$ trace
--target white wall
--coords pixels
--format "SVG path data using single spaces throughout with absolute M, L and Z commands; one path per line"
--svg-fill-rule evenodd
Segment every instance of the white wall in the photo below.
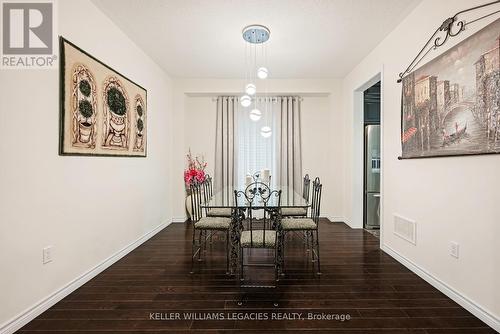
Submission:
M 174 85 L 165 73 L 88 0 L 58 1 L 60 34 L 148 89 L 148 157 L 144 159 L 69 157 L 58 157 L 58 70 L 0 71 L 0 186 L 0 262 L 4 275 L 0 275 L 0 324 L 7 322 L 164 222 L 185 219 L 183 173 L 186 149 L 192 147 L 194 153 L 206 153 L 210 172 L 213 167 L 212 143 L 204 138 L 213 138 L 215 107 L 208 96 L 239 93 L 244 83 L 238 80 L 204 79 L 176 80 Z M 383 127 L 383 248 L 395 252 L 483 309 L 497 321 L 500 313 L 500 293 L 495 283 L 500 275 L 498 200 L 500 156 L 482 156 L 400 161 L 400 85 L 395 82 L 398 73 L 404 68 L 443 19 L 461 9 L 484 2 L 480 0 L 425 0 L 368 56 L 343 80 L 269 80 L 269 91 L 278 94 L 328 94 L 328 98 L 306 96 L 303 105 L 304 139 L 304 171 L 321 176 L 325 187 L 324 214 L 346 220 L 353 227 L 361 226 L 353 184 L 356 153 L 360 153 L 354 134 L 353 91 L 382 71 Z M 392 234 L 392 217 L 395 212 L 416 220 L 418 224 L 417 246 L 410 245 Z M 46 266 L 41 263 L 42 247 L 54 245 L 54 261 Z M 460 260 L 448 256 L 450 240 L 460 242 Z M 477 25 L 463 33 L 464 38 L 482 26 Z M 207 95 L 203 97 L 187 97 L 191 94 Z M 201 121 L 206 115 L 207 125 Z
M 353 114 L 354 91 L 378 73 L 382 71 L 382 119 L 383 129 L 382 156 L 383 196 L 382 247 L 399 255 L 460 296 L 469 303 L 484 311 L 485 317 L 498 324 L 500 312 L 500 291 L 497 286 L 500 272 L 500 249 L 498 240 L 500 233 L 498 204 L 500 200 L 499 155 L 403 160 L 396 159 L 401 154 L 400 137 L 400 115 L 401 85 L 396 82 L 397 76 L 408 64 L 443 20 L 458 11 L 485 2 L 481 0 L 452 0 L 440 1 L 428 0 L 423 2 L 372 52 L 343 80 L 342 89 L 343 112 L 345 116 L 346 146 L 344 153 L 345 167 L 345 203 L 344 211 L 352 225 L 361 224 L 355 199 L 357 190 L 353 187 L 357 165 L 355 161 L 360 153 L 354 123 L 358 116 Z M 396 213 L 417 221 L 417 242 L 415 246 L 393 235 L 393 215 Z M 481 28 L 492 19 L 469 26 L 458 38 L 452 39 L 444 50 L 433 51 L 427 61 Z M 449 255 L 450 240 L 460 243 L 460 259 L 455 259 Z
M 269 92 L 275 94 L 297 94 L 304 97 L 301 107 L 302 111 L 302 125 L 303 171 L 312 177 L 320 176 L 324 186 L 322 205 L 322 215 L 326 216 L 333 220 L 340 221 L 344 220 L 342 197 L 342 178 L 341 157 L 343 125 L 339 117 L 339 99 L 340 89 L 339 80 L 309 80 L 305 79 L 289 80 L 268 80 Z M 176 92 L 175 97 L 176 123 L 176 148 L 180 150 L 175 155 L 179 160 L 175 168 L 180 168 L 174 172 L 179 181 L 174 191 L 178 193 L 183 192 L 182 169 L 185 165 L 185 154 L 190 147 L 193 154 L 203 154 L 208 164 L 208 172 L 213 174 L 215 152 L 215 138 L 216 104 L 212 98 L 220 94 L 240 94 L 244 83 L 240 80 L 204 79 L 191 79 L 189 80 L 177 80 L 175 84 Z M 185 217 L 184 204 L 182 198 L 174 202 L 174 216 L 181 222 Z
M 70 157 L 58 157 L 59 109 L 59 70 L 4 70 L 0 72 L 0 160 L 0 261 L 2 274 L 0 278 L 0 326 L 41 301 L 118 251 L 162 224 L 170 221 L 172 216 L 170 192 L 171 162 L 171 140 L 172 86 L 170 78 L 120 30 L 88 0 L 58 1 L 60 34 L 110 66 L 148 89 L 148 158 Z M 42 266 L 42 247 L 53 245 L 53 262 Z

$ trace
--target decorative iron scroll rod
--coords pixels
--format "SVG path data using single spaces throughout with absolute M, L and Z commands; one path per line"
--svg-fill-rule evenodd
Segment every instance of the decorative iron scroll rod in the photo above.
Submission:
M 492 2 L 466 9 L 458 12 L 451 17 L 447 18 L 437 29 L 417 55 L 405 70 L 399 74 L 398 83 L 402 82 L 402 79 L 414 69 L 429 52 L 438 48 L 445 44 L 449 37 L 455 37 L 465 30 L 465 27 L 470 24 L 493 15 L 500 12 L 500 9 L 497 10 L 470 21 L 471 22 L 465 22 L 465 20 L 458 20 L 458 16 L 461 14 L 479 9 L 485 7 L 497 4 L 500 4 L 500 0 Z

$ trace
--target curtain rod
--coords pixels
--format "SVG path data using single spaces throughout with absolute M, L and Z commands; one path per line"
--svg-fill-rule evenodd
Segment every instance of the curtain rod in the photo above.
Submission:
M 400 73 L 397 82 L 401 83 L 403 78 L 413 70 L 425 57 L 429 52 L 438 48 L 445 44 L 449 37 L 457 37 L 463 30 L 464 32 L 466 26 L 473 23 L 498 13 L 500 13 L 500 9 L 487 14 L 468 22 L 464 20 L 458 20 L 458 15 L 496 4 L 500 4 L 500 0 L 491 2 L 466 9 L 458 12 L 451 17 L 447 18 L 436 30 L 424 46 L 404 71 Z M 454 32 L 453 31 L 455 25 L 458 31 Z
M 270 93 L 265 95 L 257 94 L 257 97 L 273 97 L 294 96 L 298 96 L 302 98 L 309 97 L 329 97 L 331 92 L 312 92 L 302 93 L 294 92 L 292 93 Z M 216 92 L 203 93 L 191 92 L 184 92 L 185 95 L 189 97 L 211 97 L 216 98 L 219 96 L 229 96 L 240 97 L 240 93 Z
M 278 95 L 274 96 L 266 96 L 268 97 L 262 96 L 257 96 L 257 99 L 261 99 L 270 98 L 274 99 L 283 98 L 299 98 L 297 99 L 301 102 L 305 99 L 301 96 L 295 95 Z M 221 97 L 234 97 L 239 98 L 239 95 L 226 95 L 222 94 L 218 96 L 212 96 L 212 101 L 216 102 L 218 98 Z

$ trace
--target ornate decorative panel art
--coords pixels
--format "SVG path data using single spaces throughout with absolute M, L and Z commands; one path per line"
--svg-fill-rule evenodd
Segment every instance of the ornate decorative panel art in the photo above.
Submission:
M 60 108 L 60 155 L 69 155 L 116 156 L 141 157 L 146 157 L 147 131 L 147 91 L 65 39 L 60 37 L 60 57 L 61 61 L 60 72 L 61 101 Z

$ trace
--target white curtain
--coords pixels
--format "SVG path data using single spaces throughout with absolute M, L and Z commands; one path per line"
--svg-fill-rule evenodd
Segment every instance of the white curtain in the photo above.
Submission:
M 277 131 L 276 138 L 277 142 L 278 158 L 277 160 L 278 164 L 277 179 L 281 187 L 287 187 L 292 188 L 298 192 L 302 191 L 303 180 L 302 177 L 302 159 L 301 136 L 301 118 L 300 97 L 295 96 L 279 97 L 279 104 L 280 106 L 277 124 Z
M 237 154 L 236 152 L 237 148 L 235 144 L 237 136 L 236 117 L 238 110 L 239 102 L 237 97 L 231 96 L 219 96 L 217 100 L 215 157 L 214 176 L 214 191 L 218 192 L 223 190 L 226 200 L 231 198 L 233 190 L 236 184 L 236 169 L 235 169 Z
M 271 182 L 274 187 L 290 187 L 300 192 L 302 188 L 302 167 L 300 98 L 296 96 L 257 98 L 254 105 L 248 108 L 238 108 L 237 115 L 237 127 L 238 137 L 236 167 L 236 185 L 243 186 L 246 174 L 252 174 L 263 169 L 270 169 Z M 255 107 L 263 113 L 260 120 L 255 122 L 249 119 L 249 113 Z M 260 134 L 263 126 L 271 127 L 271 136 L 267 139 Z
M 216 139 L 214 180 L 214 191 L 225 190 L 227 199 L 232 195 L 232 189 L 244 187 L 246 175 L 266 169 L 270 169 L 271 181 L 272 186 L 282 188 L 288 187 L 300 192 L 302 188 L 301 117 L 300 106 L 300 98 L 296 96 L 268 97 L 256 98 L 250 107 L 246 108 L 241 107 L 238 98 L 233 96 L 219 96 L 217 100 Z M 258 121 L 251 121 L 250 112 L 256 108 L 261 111 L 262 115 Z M 267 138 L 261 135 L 263 127 L 270 127 L 271 135 Z
M 279 100 L 276 98 L 257 98 L 252 106 L 247 108 L 239 108 L 237 115 L 238 136 L 237 183 L 238 187 L 243 187 L 245 183 L 245 177 L 249 174 L 251 175 L 264 169 L 270 169 L 271 183 L 276 184 L 276 177 L 278 173 L 278 143 L 276 139 L 277 129 L 277 115 L 279 115 Z M 249 116 L 250 111 L 255 108 L 259 109 L 262 114 L 261 119 L 257 121 L 252 121 Z M 267 125 L 271 130 L 271 135 L 268 139 L 261 135 L 261 129 Z

